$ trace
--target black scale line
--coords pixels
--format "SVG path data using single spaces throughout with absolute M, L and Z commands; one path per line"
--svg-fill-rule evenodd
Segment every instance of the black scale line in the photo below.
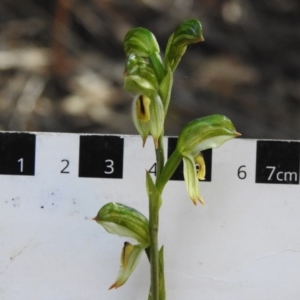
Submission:
M 20 175 L 35 176 L 35 160 L 36 142 L 36 138 L 35 134 L 25 133 L 6 133 L 2 132 L 0 135 L 0 174 L 5 175 Z
M 288 141 L 275 141 L 261 140 L 257 142 L 256 165 L 256 176 L 255 181 L 256 183 L 277 184 L 299 184 L 299 168 L 300 146 L 300 142 Z

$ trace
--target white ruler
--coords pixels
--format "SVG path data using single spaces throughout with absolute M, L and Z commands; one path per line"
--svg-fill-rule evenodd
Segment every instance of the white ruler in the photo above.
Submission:
M 108 291 L 108 287 L 115 281 L 118 272 L 120 254 L 125 239 L 106 233 L 103 228 L 91 220 L 105 203 L 115 201 L 134 207 L 146 215 L 148 204 L 145 189 L 145 169 L 154 171 L 155 156 L 150 138 L 145 148 L 141 148 L 141 138 L 137 136 L 88 135 L 51 133 L 0 133 L 0 300 L 50 300 L 125 299 L 136 300 L 147 299 L 149 288 L 149 266 L 145 255 L 127 283 L 117 290 Z M 209 171 L 208 181 L 199 183 L 202 196 L 207 205 L 195 207 L 188 198 L 184 181 L 175 179 L 168 183 L 164 192 L 160 220 L 160 243 L 165 245 L 165 267 L 167 299 L 209 300 L 298 299 L 300 294 L 300 231 L 299 142 L 235 139 L 212 151 L 205 154 Z M 165 137 L 166 151 L 174 141 Z

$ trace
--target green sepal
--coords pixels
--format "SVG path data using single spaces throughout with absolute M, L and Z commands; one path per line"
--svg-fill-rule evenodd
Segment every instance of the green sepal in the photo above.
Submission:
M 194 157 L 202 151 L 207 149 L 214 148 L 218 147 L 228 140 L 240 135 L 235 129 L 233 124 L 230 119 L 222 115 L 211 115 L 205 117 L 194 120 L 187 124 L 180 133 L 178 139 L 177 144 L 177 148 L 180 154 Z
M 165 74 L 165 72 L 161 57 L 159 53 L 157 51 L 149 56 L 149 61 L 155 72 L 158 81 L 160 84 Z
M 148 60 L 142 57 L 135 54 L 131 54 L 126 61 L 124 76 L 124 87 L 126 90 L 135 94 L 141 94 L 146 95 L 149 97 L 157 92 L 158 88 L 158 81 L 154 70 L 150 64 L 149 64 Z
M 159 53 L 160 51 L 159 46 L 155 37 L 154 34 L 147 29 L 140 27 L 136 28 L 134 28 L 128 31 L 124 39 L 124 49 L 127 57 L 134 53 L 140 56 L 144 57 L 148 57 L 154 53 Z
M 166 116 L 168 109 L 171 95 L 171 91 L 173 83 L 173 74 L 170 68 L 169 68 L 159 87 L 159 89 L 158 91 L 163 103 L 164 107 L 165 116 Z
M 116 202 L 112 202 L 104 205 L 99 211 L 97 215 L 94 219 L 96 222 L 103 226 L 106 231 L 110 233 L 115 234 L 120 236 L 133 238 L 143 245 L 149 245 L 149 222 L 145 216 L 135 209 L 125 205 Z
M 140 244 L 134 245 L 128 242 L 125 242 L 122 250 L 121 257 L 121 264 L 119 272 L 116 281 L 108 288 L 111 289 L 115 288 L 116 289 L 125 284 L 128 279 L 136 267 L 140 259 L 141 255 L 143 251 L 146 247 L 145 246 Z
M 156 94 L 151 97 L 150 112 L 150 117 L 149 124 L 150 134 L 152 135 L 156 150 L 158 147 L 158 142 L 159 138 L 161 135 L 164 128 L 164 121 L 165 117 L 164 112 L 164 107 L 161 99 L 159 95 L 157 94 Z
M 174 72 L 181 59 L 185 52 L 188 45 L 199 42 L 204 41 L 202 34 L 202 27 L 199 21 L 194 19 L 190 19 L 182 22 L 176 29 L 174 33 L 169 38 L 165 53 L 165 69 L 171 68 L 172 72 Z
M 160 82 L 164 76 L 164 69 L 163 64 L 161 59 L 159 46 L 155 37 L 152 32 L 144 28 L 138 27 L 139 28 L 134 28 L 128 31 L 124 39 L 124 48 L 127 58 L 132 54 L 145 58 L 147 58 L 155 73 L 157 78 L 158 82 Z

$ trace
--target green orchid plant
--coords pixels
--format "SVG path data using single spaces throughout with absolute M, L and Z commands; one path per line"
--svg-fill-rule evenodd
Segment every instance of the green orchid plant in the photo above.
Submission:
M 163 142 L 164 130 L 164 122 L 168 110 L 173 82 L 173 74 L 186 50 L 188 45 L 204 41 L 201 24 L 198 20 L 192 19 L 181 22 L 170 37 L 167 44 L 163 61 L 160 55 L 160 49 L 155 37 L 150 31 L 144 28 L 136 28 L 129 30 L 124 39 L 124 47 L 126 55 L 124 78 L 124 86 L 126 90 L 134 94 L 132 106 L 132 118 L 136 128 L 141 137 L 144 146 L 149 135 L 153 138 L 156 157 L 156 181 L 146 171 L 146 187 L 149 203 L 149 214 L 148 218 L 135 209 L 116 202 L 108 203 L 101 208 L 94 220 L 105 228 L 107 232 L 121 236 L 135 239 L 137 243 L 133 244 L 125 242 L 122 250 L 120 271 L 115 282 L 111 285 L 109 289 L 121 287 L 128 279 L 137 265 L 143 252 L 145 252 L 150 263 L 151 279 L 148 300 L 166 300 L 164 273 L 164 262 L 163 247 L 159 247 L 158 240 L 159 218 L 159 211 L 162 204 L 162 194 L 165 186 L 179 165 L 182 160 L 184 164 L 184 177 L 189 196 L 195 205 L 199 202 L 205 204 L 199 192 L 199 180 L 205 179 L 205 162 L 201 151 L 212 148 L 218 147 L 228 140 L 240 135 L 235 129 L 232 123 L 227 117 L 220 115 L 212 115 L 197 119 L 187 124 L 179 134 L 176 148 L 165 163 Z

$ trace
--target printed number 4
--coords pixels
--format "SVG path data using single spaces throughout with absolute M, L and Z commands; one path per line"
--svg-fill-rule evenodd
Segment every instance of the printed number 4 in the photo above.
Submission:
M 151 167 L 148 172 L 151 174 L 154 174 L 156 177 L 156 163 L 154 163 Z
M 108 159 L 104 161 L 106 162 L 104 163 L 108 163 L 106 165 L 106 170 L 103 172 L 106 174 L 112 174 L 114 171 L 114 166 L 113 168 L 114 163 L 113 160 L 109 159 Z

